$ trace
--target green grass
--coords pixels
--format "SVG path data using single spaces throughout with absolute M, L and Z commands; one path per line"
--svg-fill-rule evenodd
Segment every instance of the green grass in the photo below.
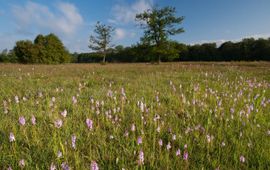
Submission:
M 247 63 L 236 62 L 234 63 L 169 63 L 158 65 L 136 64 L 109 64 L 105 65 L 91 64 L 75 64 L 46 66 L 48 65 L 0 65 L 0 169 L 20 169 L 19 161 L 25 159 L 24 169 L 49 169 L 52 164 L 61 170 L 61 164 L 65 162 L 72 169 L 90 169 L 93 161 L 97 163 L 100 169 L 240 169 L 270 169 L 270 63 L 257 62 Z M 144 152 L 144 164 L 138 165 L 139 151 Z M 64 122 L 62 128 L 55 128 L 55 122 L 58 118 Z M 86 122 L 87 117 L 93 121 L 93 130 L 88 129 Z M 18 121 L 21 116 L 25 117 L 26 123 L 23 127 Z M 72 148 L 72 135 L 76 136 L 76 149 Z M 14 142 L 9 141 L 10 132 L 16 137 Z M 36 119 L 36 125 L 32 125 L 31 120 L 34 115 Z M 67 109 L 67 116 L 63 117 L 60 113 Z M 176 150 L 181 149 L 181 155 L 176 157 Z M 184 152 L 188 153 L 188 160 L 183 159 Z M 141 136 L 142 144 L 138 145 L 137 140 Z M 15 103 L 15 96 L 19 96 L 19 103 Z M 77 103 L 73 103 L 72 96 L 77 98 Z M 133 123 L 135 127 L 135 131 L 130 130 Z M 245 158 L 244 162 L 239 161 L 241 156 Z M 58 157 L 58 151 L 62 152 L 62 157 Z M 167 143 L 172 147 L 167 151 Z M 161 138 L 163 145 L 158 145 Z M 55 96 L 55 102 L 51 101 Z

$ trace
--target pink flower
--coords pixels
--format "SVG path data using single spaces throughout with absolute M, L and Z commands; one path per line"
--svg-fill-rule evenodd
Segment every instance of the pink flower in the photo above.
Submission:
M 12 142 L 16 141 L 15 140 L 15 137 L 13 133 L 11 132 L 9 137 L 9 141 Z
M 169 150 L 171 149 L 171 145 L 169 141 L 166 147 L 168 151 Z
M 33 125 L 36 125 L 36 119 L 34 115 L 32 115 L 31 121 Z
M 65 162 L 64 161 L 61 165 L 62 169 L 65 170 L 70 170 L 70 169 L 67 163 Z
M 59 158 L 63 157 L 62 156 L 62 152 L 60 151 L 58 151 L 57 156 Z
M 138 137 L 137 142 L 138 145 L 142 144 L 142 137 Z
M 24 117 L 22 116 L 20 117 L 19 118 L 19 123 L 23 126 L 24 126 L 26 122 Z
M 62 127 L 63 121 L 61 119 L 57 119 L 54 123 L 55 127 L 57 128 L 61 128 Z
M 159 143 L 159 146 L 162 146 L 163 144 L 163 142 L 161 138 L 158 143 Z
M 180 156 L 181 152 L 179 148 L 176 152 L 176 156 Z
M 23 159 L 19 161 L 19 165 L 21 168 L 25 167 L 25 160 Z
M 50 168 L 50 170 L 56 170 L 56 167 L 54 163 L 51 163 Z
M 72 135 L 71 139 L 72 137 L 71 141 L 72 139 L 72 148 L 74 148 L 75 150 L 76 146 L 76 135 Z
M 240 162 L 244 163 L 245 162 L 245 158 L 242 154 L 240 157 Z
M 189 152 L 185 151 L 183 157 L 184 160 L 188 160 L 188 153 Z
M 136 128 L 134 123 L 133 125 L 132 123 L 131 127 L 131 131 L 133 131 L 134 132 Z
M 91 164 L 91 170 L 99 170 L 98 164 L 94 161 L 92 161 Z
M 92 130 L 93 126 L 93 121 L 90 119 L 86 119 L 86 122 L 88 129 Z
M 64 117 L 68 116 L 67 115 L 67 110 L 65 109 L 62 113 L 61 111 L 61 115 Z
M 139 165 L 143 165 L 144 163 L 144 152 L 142 150 L 139 152 L 139 156 L 138 163 Z

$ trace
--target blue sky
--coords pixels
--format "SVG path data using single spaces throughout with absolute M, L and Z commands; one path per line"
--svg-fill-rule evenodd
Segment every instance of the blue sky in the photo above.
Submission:
M 209 42 L 216 42 L 219 44 L 228 40 L 237 41 L 247 37 L 263 38 L 270 37 L 270 0 L 71 0 L 67 1 L 61 0 L 0 0 L 0 51 L 6 48 L 11 49 L 17 40 L 26 39 L 33 40 L 38 33 L 47 34 L 52 32 L 58 35 L 61 39 L 66 47 L 72 52 L 88 52 L 88 39 L 94 28 L 95 23 L 98 21 L 111 25 L 116 28 L 113 37 L 113 44 L 122 44 L 126 46 L 137 43 L 142 33 L 142 31 L 134 20 L 135 14 L 143 11 L 157 4 L 162 7 L 165 6 L 172 6 L 176 7 L 178 16 L 186 16 L 182 25 L 186 32 L 171 38 L 180 42 L 191 44 Z

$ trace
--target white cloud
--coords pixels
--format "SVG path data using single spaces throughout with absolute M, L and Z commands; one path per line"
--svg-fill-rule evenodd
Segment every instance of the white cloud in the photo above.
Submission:
M 126 31 L 125 30 L 120 28 L 116 28 L 115 31 L 115 38 L 114 36 L 115 40 L 120 40 L 125 38 L 126 36 Z
M 54 11 L 49 9 L 47 6 L 29 1 L 23 6 L 19 6 L 17 5 L 12 7 L 12 12 L 19 32 L 27 32 L 30 30 L 36 30 L 40 33 L 42 31 L 53 32 L 62 35 L 69 35 L 75 33 L 78 28 L 83 24 L 83 19 L 77 9 L 74 5 L 70 3 L 66 3 L 62 2 L 57 4 Z
M 149 9 L 151 9 L 152 4 L 153 4 L 152 0 L 138 0 L 132 4 L 126 5 L 119 4 L 115 5 L 112 9 L 112 11 L 114 18 L 109 20 L 110 21 L 113 23 L 130 23 L 135 21 L 135 18 L 136 14 L 141 13 Z

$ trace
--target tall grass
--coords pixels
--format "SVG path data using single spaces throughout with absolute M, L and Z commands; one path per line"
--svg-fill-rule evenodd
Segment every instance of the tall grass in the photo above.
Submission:
M 211 63 L 195 64 L 191 63 L 183 64 L 170 63 L 158 65 L 132 64 L 84 65 L 60 65 L 56 66 L 36 65 L 0 65 L 0 139 L 0 169 L 69 169 L 133 169 L 270 169 L 270 65 L 266 63 L 254 63 L 250 66 L 243 63 Z M 25 125 L 22 120 L 25 119 Z

